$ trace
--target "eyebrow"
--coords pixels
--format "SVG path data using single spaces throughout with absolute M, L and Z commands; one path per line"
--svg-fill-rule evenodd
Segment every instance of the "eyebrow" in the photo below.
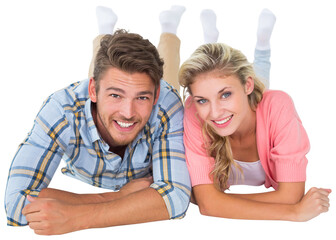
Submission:
M 127 93 L 122 89 L 114 87 L 110 87 L 105 90 L 107 91 L 111 90 L 124 94 Z M 140 96 L 145 95 L 149 95 L 153 96 L 154 94 L 150 91 L 142 91 L 140 92 L 139 92 L 135 95 Z
M 223 93 L 226 89 L 231 88 L 229 87 L 225 87 L 219 91 L 218 92 L 217 94 L 219 94 Z M 199 96 L 193 96 L 193 98 L 203 98 L 205 97 Z
M 229 87 L 225 87 L 219 91 L 218 90 L 218 94 L 224 93 L 223 92 L 227 89 L 231 87 Z

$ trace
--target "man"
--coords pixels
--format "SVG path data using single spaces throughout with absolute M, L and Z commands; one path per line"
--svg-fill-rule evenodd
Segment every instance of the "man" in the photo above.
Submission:
M 138 35 L 119 30 L 112 35 L 107 35 L 102 38 L 100 47 L 95 59 L 94 73 L 92 78 L 74 84 L 51 95 L 45 102 L 37 116 L 33 128 L 19 148 L 13 160 L 8 179 L 5 200 L 8 224 L 16 226 L 28 224 L 38 234 L 60 234 L 88 228 L 104 227 L 168 219 L 182 218 L 188 207 L 190 195 L 190 181 L 184 157 L 183 136 L 183 106 L 177 91 L 162 80 L 163 64 L 155 47 L 147 40 Z M 62 158 L 66 161 L 66 167 L 61 170 L 66 175 L 74 177 L 95 186 L 111 189 L 113 192 L 98 194 L 76 194 L 60 190 L 47 188 L 50 181 Z

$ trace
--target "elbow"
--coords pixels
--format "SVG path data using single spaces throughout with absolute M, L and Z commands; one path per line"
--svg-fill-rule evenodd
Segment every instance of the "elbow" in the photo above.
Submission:
M 169 219 L 181 219 L 185 216 L 189 206 L 190 200 L 190 192 L 191 192 L 190 188 L 186 187 L 175 186 L 177 185 L 175 184 L 161 183 L 155 183 L 150 186 L 154 189 L 160 194 L 163 199 L 167 209 L 169 215 Z M 171 191 L 167 191 L 167 189 L 169 190 Z
M 202 207 L 199 207 L 199 211 L 201 215 L 206 216 L 210 216 L 210 215 L 207 209 Z
M 24 226 L 28 224 L 28 223 L 25 217 L 22 213 L 22 209 L 29 203 L 26 199 L 26 195 L 28 195 L 23 190 L 19 192 L 9 192 L 7 191 L 5 195 L 5 209 L 7 217 L 7 225 L 10 226 Z M 35 196 L 37 195 L 33 192 L 32 191 L 30 195 Z
M 215 216 L 215 212 L 212 204 L 207 201 L 199 201 L 201 200 L 197 201 L 197 202 L 199 209 L 200 214 L 204 216 Z
M 213 198 L 202 197 L 200 198 L 195 198 L 196 204 L 198 205 L 199 211 L 201 215 L 206 216 L 218 217 L 218 207 L 216 201 L 213 201 Z
M 171 216 L 171 219 L 180 219 L 184 218 L 188 209 L 190 201 L 190 198 L 187 196 L 180 196 L 176 202 L 178 203 L 174 204 L 175 206 L 175 214 Z
M 20 210 L 19 214 L 16 210 L 17 209 L 15 206 L 15 201 L 6 201 L 5 204 L 5 209 L 7 217 L 7 225 L 10 226 L 24 226 L 28 224 L 24 216 L 22 214 Z
M 199 206 L 199 211 L 201 215 L 206 216 L 214 216 L 213 212 L 212 211 L 211 207 L 201 204 Z
M 170 216 L 171 219 L 181 219 L 185 216 L 189 206 L 190 202 L 190 194 L 189 194 L 185 191 L 181 189 L 175 189 L 175 199 L 173 203 L 174 209 L 174 210 Z

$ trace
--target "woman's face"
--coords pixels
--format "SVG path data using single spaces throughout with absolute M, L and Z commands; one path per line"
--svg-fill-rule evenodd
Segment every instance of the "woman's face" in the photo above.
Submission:
M 229 136 L 243 129 L 252 111 L 248 102 L 248 96 L 253 90 L 254 84 L 253 79 L 249 77 L 244 87 L 235 75 L 227 76 L 223 76 L 217 71 L 211 71 L 213 72 L 203 73 L 196 77 L 194 83 L 190 85 L 193 100 L 199 115 L 201 119 L 208 123 L 216 132 L 219 136 Z

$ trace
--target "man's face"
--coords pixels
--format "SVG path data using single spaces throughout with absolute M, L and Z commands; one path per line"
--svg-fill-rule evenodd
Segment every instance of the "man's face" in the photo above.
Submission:
M 111 68 L 106 71 L 99 83 L 99 93 L 96 92 L 95 83 L 94 79 L 90 79 L 89 90 L 91 101 L 96 104 L 96 109 L 93 109 L 93 118 L 95 119 L 95 123 L 102 138 L 112 147 L 119 147 L 127 145 L 135 139 L 139 132 L 143 129 L 151 114 L 153 107 L 156 103 L 159 95 L 159 88 L 155 97 L 155 87 L 153 82 L 149 76 L 145 73 L 136 73 L 130 74 L 122 71 L 116 68 Z

